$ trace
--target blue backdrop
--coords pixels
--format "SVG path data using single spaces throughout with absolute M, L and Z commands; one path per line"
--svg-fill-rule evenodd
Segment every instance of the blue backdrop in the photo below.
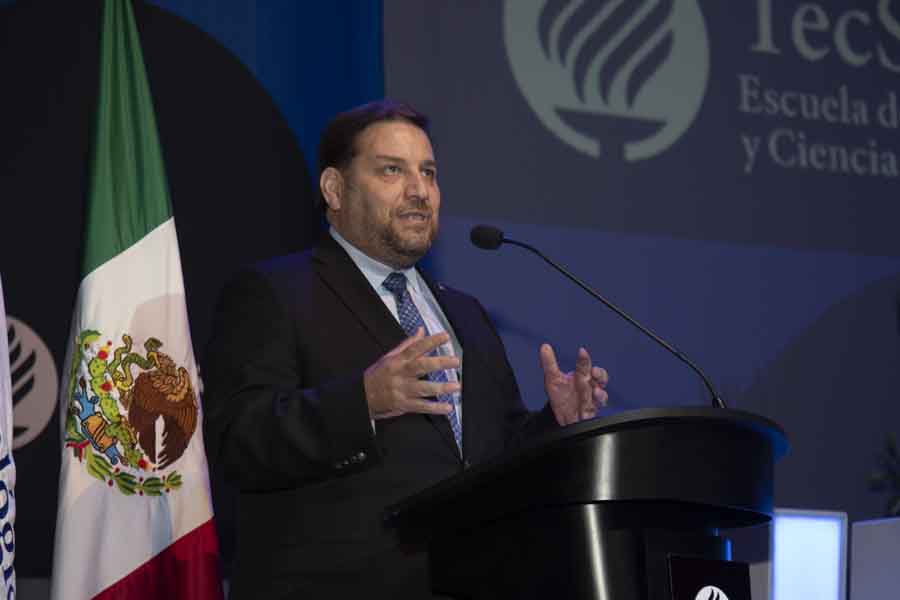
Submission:
M 541 340 L 553 341 L 571 367 L 577 345 L 586 345 L 611 374 L 611 410 L 708 402 L 699 381 L 690 371 L 533 258 L 512 247 L 488 256 L 468 246 L 467 228 L 481 220 L 496 223 L 511 236 L 536 244 L 674 343 L 704 367 L 731 406 L 763 414 L 783 424 L 794 447 L 777 469 L 776 498 L 778 505 L 845 510 L 855 519 L 880 515 L 888 498 L 868 491 L 868 480 L 890 432 L 900 430 L 900 307 L 900 251 L 898 193 L 897 91 L 900 68 L 900 3 L 896 0 L 731 0 L 656 0 L 644 2 L 513 0 L 486 3 L 393 1 L 385 4 L 385 70 L 387 94 L 408 99 L 436 117 L 434 130 L 444 195 L 442 242 L 433 262 L 441 278 L 481 296 L 498 322 L 531 405 L 543 402 L 536 352 Z
M 379 0 L 352 0 L 314 3 L 279 0 L 262 0 L 255 2 L 244 0 L 149 0 L 150 4 L 163 8 L 189 21 L 218 41 L 248 68 L 271 96 L 296 135 L 304 155 L 313 172 L 319 133 L 329 119 L 338 111 L 381 97 L 384 89 L 382 50 L 382 8 Z

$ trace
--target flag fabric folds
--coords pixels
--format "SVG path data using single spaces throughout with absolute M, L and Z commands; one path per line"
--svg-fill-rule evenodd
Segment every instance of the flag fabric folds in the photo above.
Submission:
M 8 344 L 8 329 L 3 295 L 2 278 L 0 278 L 0 600 L 15 599 L 16 582 L 14 566 L 15 548 L 14 524 L 16 511 L 15 496 L 16 471 L 12 453 L 13 429 L 13 413 L 9 349 Z
M 77 600 L 93 598 L 187 598 L 201 600 L 222 598 L 217 546 L 203 438 L 199 379 L 190 335 L 177 238 L 150 93 L 130 0 L 106 0 L 103 9 L 99 96 L 89 192 L 87 197 L 82 278 L 76 300 L 60 395 L 62 457 L 51 596 L 58 600 Z

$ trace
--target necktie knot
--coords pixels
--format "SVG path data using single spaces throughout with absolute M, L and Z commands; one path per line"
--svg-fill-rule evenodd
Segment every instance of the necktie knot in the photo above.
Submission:
M 407 278 L 404 273 L 396 272 L 392 272 L 387 277 L 382 284 L 385 288 L 393 293 L 397 297 L 401 297 L 407 288 Z

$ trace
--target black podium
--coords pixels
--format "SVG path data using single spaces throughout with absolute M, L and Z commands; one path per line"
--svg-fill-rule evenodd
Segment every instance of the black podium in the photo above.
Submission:
M 527 599 L 568 598 L 607 600 L 671 600 L 673 562 L 719 565 L 731 558 L 730 542 L 720 530 L 761 524 L 771 519 L 774 463 L 789 449 L 785 434 L 777 424 L 759 416 L 735 410 L 697 407 L 639 410 L 569 426 L 533 441 L 530 445 L 466 471 L 389 508 L 386 517 L 407 544 L 428 545 L 433 591 L 455 598 L 504 598 Z

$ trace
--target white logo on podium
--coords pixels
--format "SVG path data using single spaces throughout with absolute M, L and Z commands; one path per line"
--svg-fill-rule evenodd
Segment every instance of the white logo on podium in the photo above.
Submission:
M 727 595 L 720 589 L 714 586 L 705 586 L 699 591 L 695 597 L 695 600 L 728 600 Z
M 690 127 L 703 101 L 709 74 L 709 50 L 705 24 L 696 0 L 506 0 L 503 14 L 504 40 L 511 68 L 519 88 L 542 123 L 564 142 L 590 156 L 629 162 L 649 158 L 668 148 Z

